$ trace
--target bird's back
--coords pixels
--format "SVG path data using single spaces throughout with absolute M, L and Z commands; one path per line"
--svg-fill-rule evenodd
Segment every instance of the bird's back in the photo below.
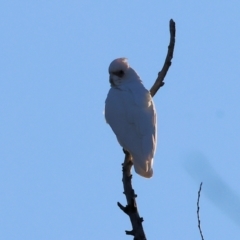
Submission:
M 134 81 L 122 85 L 117 88 L 110 88 L 106 101 L 105 108 L 105 117 L 107 122 L 111 127 L 115 134 L 121 146 L 132 154 L 135 171 L 142 176 L 147 177 L 152 177 L 152 169 L 153 159 L 156 147 L 156 111 L 151 97 L 149 93 L 139 81 Z

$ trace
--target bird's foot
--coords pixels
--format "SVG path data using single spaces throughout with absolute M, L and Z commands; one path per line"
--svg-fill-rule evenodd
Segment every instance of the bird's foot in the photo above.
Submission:
M 124 154 L 125 152 L 125 157 L 123 165 L 123 167 L 127 168 L 125 167 L 129 168 L 130 166 L 130 169 L 133 164 L 132 160 L 132 156 L 131 155 L 127 150 L 123 149 Z

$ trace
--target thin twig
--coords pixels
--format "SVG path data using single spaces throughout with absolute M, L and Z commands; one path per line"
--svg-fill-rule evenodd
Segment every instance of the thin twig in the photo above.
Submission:
M 201 182 L 198 193 L 197 208 L 197 214 L 198 222 L 198 226 L 202 240 L 204 240 L 204 239 L 201 228 L 200 219 L 199 213 L 200 207 L 199 208 L 200 197 L 202 185 L 202 182 Z
M 154 96 L 159 89 L 160 88 L 164 85 L 164 82 L 163 82 L 168 70 L 171 65 L 171 61 L 173 57 L 174 48 L 175 44 L 175 32 L 176 34 L 175 22 L 171 19 L 169 23 L 170 33 L 170 43 L 169 43 L 167 55 L 163 66 L 161 71 L 158 74 L 158 76 L 154 84 L 150 90 L 150 93 L 152 97 Z

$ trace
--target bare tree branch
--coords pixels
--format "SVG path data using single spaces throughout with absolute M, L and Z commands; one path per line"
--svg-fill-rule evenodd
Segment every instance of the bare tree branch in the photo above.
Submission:
M 199 213 L 200 207 L 199 208 L 200 197 L 202 185 L 202 182 L 201 182 L 198 193 L 197 208 L 197 212 L 198 224 L 199 232 L 200 230 L 201 239 L 204 240 L 204 239 L 201 228 L 200 219 Z
M 124 191 L 127 201 L 127 205 L 125 208 L 119 201 L 117 204 L 120 209 L 129 216 L 132 226 L 132 231 L 125 231 L 127 235 L 131 235 L 134 236 L 134 240 L 146 240 L 146 238 L 142 224 L 143 220 L 144 219 L 139 216 L 136 199 L 137 195 L 136 195 L 132 187 L 131 178 L 132 180 L 131 169 L 133 164 L 131 159 L 131 155 L 127 151 L 123 150 L 125 154 L 125 159 L 123 165 L 122 163 L 123 169 L 123 175 L 122 179 L 123 183 Z M 158 77 L 150 91 L 151 96 L 153 97 L 159 89 L 161 87 L 165 84 L 163 81 L 171 64 L 171 59 L 172 61 L 175 42 L 175 23 L 171 18 L 170 23 L 170 43 L 168 49 L 167 55 L 162 70 L 158 73 Z
M 130 231 L 125 231 L 127 235 L 132 235 L 134 236 L 134 240 L 146 240 L 145 234 L 142 226 L 143 218 L 140 217 L 138 212 L 136 199 L 137 195 L 136 195 L 132 186 L 131 180 L 132 178 L 131 172 L 131 168 L 133 164 L 131 160 L 131 156 L 128 152 L 124 150 L 125 155 L 125 159 L 123 164 L 123 178 L 122 178 L 124 189 L 124 193 L 126 197 L 127 201 L 127 206 L 125 207 L 121 204 L 119 202 L 117 203 L 120 209 L 129 216 L 132 226 L 133 229 Z
M 164 85 L 164 82 L 163 82 L 168 70 L 171 65 L 171 61 L 173 57 L 174 48 L 175 44 L 175 35 L 176 31 L 175 26 L 175 22 L 171 19 L 169 23 L 170 33 L 170 43 L 169 43 L 167 55 L 163 66 L 161 71 L 158 73 L 158 77 L 150 90 L 151 96 L 153 97 L 159 89 L 161 87 Z

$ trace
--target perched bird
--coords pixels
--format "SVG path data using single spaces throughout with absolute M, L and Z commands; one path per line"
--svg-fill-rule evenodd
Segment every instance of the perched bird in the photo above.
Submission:
M 130 67 L 126 58 L 118 58 L 111 62 L 109 69 L 110 81 L 111 87 L 108 93 L 105 103 L 105 118 L 115 134 L 120 145 L 131 154 L 131 157 L 136 173 L 144 177 L 149 178 L 153 176 L 153 158 L 155 153 L 157 138 L 156 127 L 157 129 L 156 112 L 152 98 L 148 90 L 145 89 L 140 78 L 136 72 Z

